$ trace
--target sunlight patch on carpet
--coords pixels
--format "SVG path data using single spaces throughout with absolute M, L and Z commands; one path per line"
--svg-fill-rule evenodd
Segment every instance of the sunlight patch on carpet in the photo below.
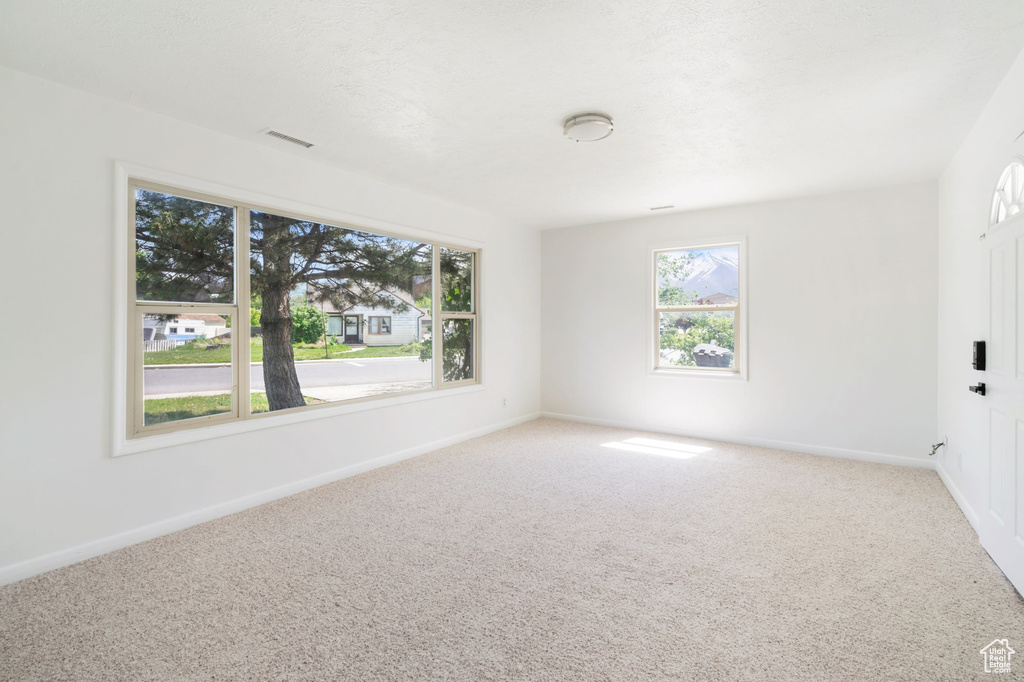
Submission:
M 662 440 L 637 437 L 614 442 L 602 443 L 602 447 L 632 452 L 660 456 L 678 459 L 688 459 L 712 450 L 712 448 Z

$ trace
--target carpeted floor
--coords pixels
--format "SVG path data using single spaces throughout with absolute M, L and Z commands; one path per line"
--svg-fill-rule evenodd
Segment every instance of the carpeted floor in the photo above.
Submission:
M 933 472 L 559 422 L 539 420 L 368 473 L 0 589 L 0 680 L 133 680 L 962 680 L 983 676 L 979 650 L 998 636 L 1024 652 L 1024 604 L 980 546 L 968 523 Z

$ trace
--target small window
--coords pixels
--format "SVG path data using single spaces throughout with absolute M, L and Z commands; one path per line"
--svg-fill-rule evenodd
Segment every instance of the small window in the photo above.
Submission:
M 391 316 L 386 317 L 369 317 L 369 334 L 391 334 Z
M 740 325 L 740 244 L 721 245 L 659 250 L 654 252 L 654 311 L 655 369 L 738 373 L 740 365 L 739 329 Z
M 195 328 L 189 327 L 185 327 L 184 329 L 184 333 L 188 334 L 195 333 Z
M 1021 213 L 1024 208 L 1024 164 L 1014 161 L 1007 166 L 1001 175 L 994 194 L 989 223 L 990 227 L 995 226 Z
M 177 334 L 178 332 L 178 328 L 176 327 L 172 327 L 168 329 L 168 333 L 173 334 Z

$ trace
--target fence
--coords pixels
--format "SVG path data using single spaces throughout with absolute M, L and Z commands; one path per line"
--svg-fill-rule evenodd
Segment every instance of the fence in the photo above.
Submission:
M 143 351 L 146 352 L 172 350 L 179 346 L 181 342 L 174 340 L 143 340 Z

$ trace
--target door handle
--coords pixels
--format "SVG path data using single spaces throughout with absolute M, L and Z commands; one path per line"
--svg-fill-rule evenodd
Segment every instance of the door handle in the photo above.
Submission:
M 986 384 L 980 381 L 977 385 L 973 386 L 969 386 L 969 390 L 982 396 L 986 395 Z

